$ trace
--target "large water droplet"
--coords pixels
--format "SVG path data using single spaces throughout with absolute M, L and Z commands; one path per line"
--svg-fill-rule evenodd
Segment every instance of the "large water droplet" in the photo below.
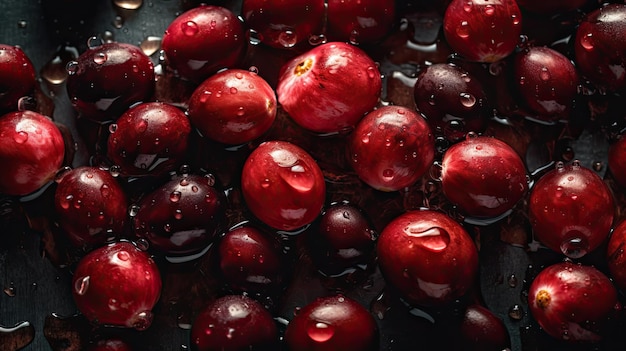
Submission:
M 108 57 L 107 58 L 107 54 L 103 52 L 99 52 L 95 54 L 94 53 L 93 61 L 97 64 L 102 64 L 106 62 Z
M 385 181 L 389 181 L 393 180 L 395 173 L 393 169 L 388 169 L 390 168 L 383 170 L 382 174 L 383 178 Z
M 418 224 L 416 225 L 410 225 L 403 230 L 409 236 L 413 238 L 419 238 L 418 243 L 422 246 L 432 251 L 441 251 L 446 248 L 450 241 L 450 236 L 448 232 L 443 228 L 439 227 L 432 227 L 424 228 L 424 226 Z
M 193 21 L 187 21 L 181 24 L 182 28 L 181 28 L 183 33 L 187 36 L 193 36 L 197 34 L 199 30 L 198 25 Z
M 161 37 L 155 36 L 147 36 L 140 44 L 139 46 L 144 53 L 148 56 L 150 56 L 159 51 L 161 47 Z
M 583 48 L 588 51 L 590 51 L 594 49 L 593 36 L 592 32 L 587 34 L 582 36 L 580 40 L 580 43 Z
M 563 254 L 570 258 L 575 259 L 581 258 L 586 255 L 589 249 L 589 244 L 586 238 L 583 234 L 575 230 L 567 234 L 568 239 L 566 239 L 561 243 L 560 248 Z
M 331 339 L 334 334 L 334 330 L 333 326 L 322 322 L 315 321 L 311 321 L 307 331 L 308 334 L 311 339 L 319 343 L 325 342 Z
M 456 32 L 457 35 L 462 38 L 468 38 L 469 36 L 469 25 L 467 21 L 462 21 L 460 25 L 457 27 Z
M 133 319 L 132 326 L 133 328 L 139 331 L 143 331 L 149 328 L 149 327 L 152 323 L 153 317 L 152 313 L 149 311 L 145 311 L 138 313 Z
M 281 45 L 286 48 L 290 48 L 294 46 L 297 42 L 297 36 L 295 32 L 291 30 L 285 30 L 280 33 L 278 37 L 278 40 Z
M 13 139 L 16 143 L 21 144 L 25 143 L 28 139 L 28 133 L 24 131 L 18 131 L 14 134 Z
M 476 99 L 472 94 L 468 93 L 461 93 L 460 96 L 460 100 L 462 105 L 468 108 L 470 108 L 474 106 L 476 102 Z
M 524 314 L 524 312 L 522 308 L 519 304 L 515 304 L 510 307 L 508 311 L 508 315 L 511 319 L 516 320 L 520 320 L 523 318 Z
M 77 294 L 82 296 L 86 294 L 89 287 L 90 277 L 91 276 L 86 276 L 76 280 L 75 283 L 74 288 Z

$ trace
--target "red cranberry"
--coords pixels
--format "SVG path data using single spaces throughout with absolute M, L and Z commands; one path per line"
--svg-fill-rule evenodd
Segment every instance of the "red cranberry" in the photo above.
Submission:
M 278 333 L 275 322 L 271 314 L 257 301 L 242 295 L 228 295 L 212 301 L 197 316 L 192 326 L 191 332 L 192 350 L 199 351 L 232 351 L 255 350 L 268 350 L 277 349 Z
M 539 0 L 517 0 L 518 5 L 523 9 L 532 12 L 545 15 L 555 15 L 564 12 L 573 11 L 582 7 L 590 0 L 553 0 L 549 1 Z
M 478 251 L 472 239 L 462 226 L 446 214 L 432 210 L 416 210 L 403 213 L 391 221 L 383 230 L 378 240 L 377 247 L 379 265 L 386 281 L 394 288 L 411 304 L 427 306 L 443 306 L 463 296 L 473 284 L 478 270 Z
M 434 159 L 435 150 L 434 143 L 434 137 L 428 124 L 425 119 L 412 109 L 400 106 L 384 106 L 369 113 L 359 122 L 349 138 L 348 149 L 351 165 L 361 180 L 377 190 L 386 191 L 396 191 L 414 184 L 430 167 Z M 386 157 L 381 157 L 381 151 Z
M 239 69 L 227 69 L 208 78 L 196 88 L 189 101 L 189 106 L 187 112 L 192 123 L 200 132 L 204 136 L 210 139 L 221 143 L 233 145 L 243 144 L 255 140 L 269 130 L 275 120 L 277 111 L 277 99 L 273 88 L 260 76 L 253 72 Z
M 443 193 L 452 203 L 457 204 L 464 214 L 473 217 L 494 218 L 506 213 L 514 207 L 528 190 L 526 166 L 516 151 L 508 144 L 494 137 L 478 136 L 470 132 L 466 139 L 451 146 L 445 153 L 442 161 L 441 180 Z
M 617 287 L 622 291 L 626 291 L 626 256 L 624 253 L 624 248 L 626 244 L 626 221 L 622 220 L 613 230 L 608 241 L 607 252 L 607 263 L 610 274 L 610 276 Z
M 327 34 L 330 40 L 348 42 L 355 44 L 370 44 L 378 42 L 390 33 L 396 19 L 395 14 L 395 1 L 391 0 L 329 0 L 327 4 Z
M 290 350 L 331 351 L 374 351 L 379 349 L 379 331 L 375 320 L 368 310 L 353 299 L 340 295 L 330 295 L 332 296 L 321 297 L 301 308 L 288 325 L 285 334 L 285 342 Z
M 249 209 L 259 220 L 273 228 L 284 230 L 295 230 L 309 224 L 318 217 L 324 204 L 326 187 L 323 174 L 317 163 L 305 150 L 294 144 L 284 141 L 268 141 L 262 143 L 249 155 L 243 166 L 241 181 L 242 194 Z
M 609 91 L 623 90 L 626 86 L 626 40 L 626 4 L 610 4 L 599 8 L 587 14 L 576 30 L 574 43 L 575 63 L 580 73 L 598 86 Z
M 604 242 L 608 235 L 611 228 L 614 216 L 614 201 L 610 190 L 598 174 L 575 161 L 571 164 L 565 165 L 561 162 L 557 164 L 556 168 L 545 174 L 536 182 L 530 194 L 529 215 L 535 238 L 549 248 L 572 258 L 579 258 L 594 250 Z
M 99 340 L 90 347 L 89 346 L 88 351 L 133 351 L 133 348 L 129 344 L 124 341 L 120 339 L 114 338 Z
M 60 225 L 75 246 L 104 244 L 107 239 L 120 235 L 123 231 L 128 209 L 128 199 L 121 186 L 109 171 L 90 166 L 82 166 L 66 172 L 58 179 L 54 202 Z
M 148 240 L 151 248 L 164 253 L 178 255 L 195 253 L 200 251 L 209 245 L 222 228 L 225 210 L 225 200 L 222 193 L 215 188 L 213 177 L 208 175 L 185 174 L 180 176 L 175 176 L 142 198 L 133 210 L 134 214 L 133 220 L 135 236 Z
M 117 42 L 110 42 L 89 48 L 78 57 L 76 61 L 68 63 L 67 91 L 74 107 L 80 116 L 100 122 L 112 121 L 116 119 L 132 105 L 141 102 L 151 100 L 155 87 L 155 76 L 153 62 L 139 47 L 130 44 Z
M 341 42 L 330 42 L 320 45 L 292 59 L 282 67 L 276 91 L 279 102 L 287 113 L 303 128 L 320 133 L 334 133 L 354 127 L 363 116 L 377 105 L 381 92 L 382 80 L 376 64 L 364 51 L 350 44 Z
M 64 140 L 60 130 L 50 118 L 36 112 L 26 110 L 10 112 L 0 117 L 0 162 L 8 168 L 0 174 L 0 193 L 11 195 L 25 195 L 35 192 L 53 179 L 62 166 L 65 154 Z
M 617 291 L 607 276 L 592 266 L 586 266 L 569 262 L 560 262 L 543 269 L 532 282 L 529 290 L 528 301 L 531 314 L 546 333 L 555 338 L 572 342 L 579 341 L 599 341 L 602 337 L 602 328 L 618 303 Z
M 160 296 L 162 283 L 160 273 L 155 263 L 146 252 L 142 251 L 130 242 L 121 241 L 112 243 L 95 249 L 82 258 L 75 269 L 72 280 L 73 287 L 72 292 L 77 308 L 89 321 L 99 325 L 112 326 L 145 330 L 152 324 L 152 310 Z
M 481 62 L 496 62 L 510 55 L 517 46 L 521 32 L 521 12 L 515 0 L 505 0 L 501 1 L 489 0 L 452 0 L 446 10 L 443 25 L 445 37 L 451 48 L 467 60 Z
M 514 67 L 515 73 L 514 82 L 526 106 L 535 113 L 537 119 L 548 121 L 556 119 L 567 119 L 576 97 L 579 83 L 578 74 L 575 67 L 569 58 L 555 50 L 547 47 L 533 47 L 515 54 L 515 63 Z
M 472 304 L 465 309 L 461 324 L 461 331 L 463 350 L 470 351 L 501 351 L 511 347 L 511 342 L 509 334 L 503 321 L 499 317 L 486 307 L 476 304 Z
M 263 0 L 244 0 L 242 4 L 242 14 L 246 24 L 257 33 L 259 40 L 263 43 L 275 48 L 283 49 L 293 47 L 301 43 L 306 42 L 313 36 L 318 35 L 321 30 L 325 12 L 324 0 L 303 0 L 283 2 L 278 2 Z
M 608 166 L 612 176 L 615 181 L 622 187 L 626 187 L 626 136 L 620 136 L 618 140 L 611 144 L 608 154 Z
M 162 41 L 162 48 L 165 52 L 167 65 L 178 73 L 180 77 L 197 82 L 201 82 L 221 69 L 234 67 L 241 61 L 246 45 L 246 39 L 243 24 L 232 11 L 224 7 L 204 4 L 184 12 L 178 16 L 169 24 L 164 33 Z
M 36 74 L 34 66 L 31 60 L 19 46 L 12 46 L 0 43 L 0 113 L 4 113 L 18 110 L 18 100 L 33 93 L 36 85 Z

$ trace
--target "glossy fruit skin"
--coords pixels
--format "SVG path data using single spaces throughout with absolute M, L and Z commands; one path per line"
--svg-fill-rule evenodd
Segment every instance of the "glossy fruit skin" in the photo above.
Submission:
M 323 174 L 317 163 L 308 152 L 293 143 L 277 140 L 262 142 L 247 158 L 243 166 L 241 178 L 241 191 L 247 206 L 254 216 L 267 225 L 276 229 L 289 231 L 298 229 L 313 222 L 320 214 L 325 201 L 326 187 Z
M 401 214 L 386 225 L 378 239 L 377 246 L 379 265 L 386 281 L 410 304 L 425 306 L 441 307 L 446 305 L 465 294 L 473 284 L 478 270 L 478 251 L 472 239 L 462 226 L 446 214 L 433 210 L 413 210 Z
M 201 82 L 221 69 L 233 67 L 239 63 L 245 50 L 246 38 L 243 24 L 231 10 L 221 6 L 203 4 L 184 12 L 175 18 L 165 30 L 162 41 L 162 48 L 165 52 L 167 65 L 181 77 L 194 82 Z
M 119 171 L 122 176 L 160 176 L 175 169 L 182 164 L 185 159 L 188 149 L 191 130 L 191 124 L 189 119 L 181 109 L 170 104 L 159 102 L 145 102 L 131 107 L 109 127 L 109 135 L 107 141 L 107 157 L 115 165 L 119 167 Z
M 150 58 L 138 47 L 132 44 L 117 42 L 111 42 L 86 49 L 77 59 L 68 65 L 67 92 L 73 106 L 80 118 L 87 118 L 99 122 L 107 122 L 115 120 L 133 104 L 150 100 L 155 90 L 155 79 L 154 66 Z
M 462 340 L 463 350 L 472 351 L 501 351 L 511 347 L 511 340 L 507 329 L 502 319 L 493 312 L 484 306 L 477 304 L 471 304 L 466 309 L 463 315 L 460 329 Z
M 567 261 L 554 264 L 543 269 L 536 277 L 531 284 L 528 297 L 528 304 L 531 314 L 545 332 L 554 338 L 571 342 L 588 341 L 598 341 L 602 339 L 601 326 L 611 314 L 618 303 L 617 291 L 607 276 L 596 268 Z
M 347 149 L 351 165 L 361 180 L 377 190 L 384 191 L 396 191 L 414 184 L 431 166 L 435 156 L 434 137 L 427 121 L 414 110 L 401 106 L 383 106 L 369 113 L 359 121 L 349 138 Z M 386 157 L 380 157 L 383 152 Z
M 102 246 L 91 251 L 78 262 L 72 278 L 72 294 L 78 310 L 91 322 L 99 325 L 146 330 L 152 322 L 152 310 L 160 297 L 162 282 L 160 272 L 156 264 L 148 254 L 136 247 L 133 243 L 125 241 L 119 241 Z
M 191 333 L 191 349 L 195 351 L 232 351 L 255 350 L 268 350 L 277 349 L 278 333 L 275 322 L 270 312 L 257 301 L 244 295 L 226 295 L 210 302 L 197 316 L 192 326 Z
M 514 65 L 515 76 L 514 82 L 525 104 L 540 120 L 551 121 L 557 119 L 567 119 L 577 95 L 578 86 L 580 82 L 576 68 L 569 58 L 555 50 L 548 47 L 532 47 L 515 54 Z
M 528 213 L 535 238 L 547 247 L 572 258 L 579 258 L 599 247 L 608 236 L 613 222 L 614 214 L 614 200 L 611 191 L 598 174 L 575 161 L 570 164 L 564 165 L 559 162 L 555 168 L 541 177 L 534 185 L 530 195 Z
M 521 32 L 521 12 L 515 0 L 496 1 L 492 0 L 452 0 L 446 9 L 443 24 L 444 33 L 450 47 L 464 58 L 470 61 L 492 63 L 500 60 L 511 54 L 517 46 Z
M 624 247 L 626 244 L 626 222 L 623 220 L 617 224 L 610 235 L 607 248 L 607 265 L 610 275 L 610 277 L 616 286 L 622 291 L 626 291 L 626 255 L 624 255 Z
M 283 49 L 289 49 L 301 43 L 307 42 L 311 36 L 320 34 L 325 14 L 325 6 L 323 0 L 300 0 L 296 1 L 274 0 L 244 0 L 242 4 L 242 15 L 247 26 L 257 32 L 261 42 L 274 48 Z
M 146 195 L 139 201 L 136 213 L 132 219 L 135 237 L 146 239 L 149 243 L 151 248 L 162 253 L 173 255 L 183 255 L 199 252 L 212 242 L 215 237 L 222 229 L 225 212 L 225 201 L 224 194 L 216 188 L 212 177 L 198 174 L 186 174 L 175 176 Z
M 622 187 L 626 187 L 626 137 L 620 136 L 614 143 L 610 145 L 608 155 L 608 166 L 612 175 L 614 180 Z
M 337 41 L 350 42 L 356 44 L 370 44 L 378 42 L 384 38 L 392 29 L 396 19 L 395 5 L 395 1 L 391 0 L 329 0 L 327 7 L 327 29 L 326 33 L 331 41 Z
M 193 126 L 197 128 L 204 137 L 227 145 L 239 145 L 255 140 L 268 131 L 276 119 L 277 107 L 277 99 L 273 88 L 259 75 L 251 71 L 239 69 L 228 69 L 217 73 L 208 78 L 197 87 L 189 100 L 187 114 Z
M 290 350 L 329 351 L 374 351 L 379 349 L 379 331 L 375 320 L 368 310 L 351 298 L 341 295 L 330 295 L 324 297 L 320 297 L 301 308 L 289 323 L 285 332 L 285 342 Z
M 311 49 L 287 62 L 281 69 L 276 90 L 279 103 L 295 122 L 306 129 L 318 133 L 336 133 L 343 130 L 353 128 L 364 115 L 372 110 L 378 103 L 381 92 L 382 80 L 376 64 L 362 49 L 344 42 L 327 42 Z
M 581 75 L 608 92 L 622 91 L 626 86 L 626 72 L 624 68 L 626 64 L 626 21 L 626 4 L 608 4 L 587 14 L 576 30 L 574 44 L 574 60 Z
M 524 163 L 519 155 L 510 145 L 496 138 L 487 136 L 480 136 L 470 133 L 466 139 L 453 145 L 445 152 L 441 165 L 441 184 L 444 195 L 453 203 L 457 205 L 465 215 L 473 217 L 493 218 L 504 214 L 515 206 L 528 190 L 527 171 Z
M 73 244 L 79 247 L 86 245 L 100 245 L 105 243 L 109 238 L 118 236 L 123 232 L 125 223 L 127 223 L 128 199 L 120 184 L 109 171 L 91 166 L 81 166 L 65 172 L 56 180 L 57 184 L 54 197 L 55 210 L 58 217 L 60 226 Z
M 55 175 L 61 168 L 64 161 L 65 153 L 64 139 L 57 125 L 48 117 L 36 112 L 26 110 L 10 112 L 0 117 L 0 161 L 6 168 L 0 176 L 0 193 L 8 195 L 20 196 L 30 194 L 41 188 L 47 183 L 54 179 Z
M 22 97 L 31 95 L 35 89 L 36 83 L 36 73 L 33 63 L 23 50 L 18 46 L 13 46 L 5 44 L 0 44 L 0 113 L 6 113 L 18 110 L 18 100 Z

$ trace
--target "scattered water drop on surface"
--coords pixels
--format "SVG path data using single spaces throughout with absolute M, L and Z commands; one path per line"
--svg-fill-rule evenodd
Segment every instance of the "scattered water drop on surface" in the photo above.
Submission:
M 103 52 L 99 52 L 99 53 L 94 54 L 93 61 L 97 64 L 102 64 L 106 62 L 108 57 L 107 58 L 107 54 Z
M 286 30 L 281 32 L 278 36 L 278 41 L 283 47 L 287 48 L 291 48 L 295 46 L 298 40 L 297 36 L 295 32 L 291 30 Z
M 462 38 L 468 38 L 469 36 L 469 25 L 467 21 L 462 21 L 460 25 L 457 27 L 456 32 L 457 35 Z
M 462 105 L 468 108 L 469 108 L 473 107 L 476 103 L 476 99 L 472 94 L 468 93 L 461 93 L 460 96 L 460 100 Z
M 488 16 L 490 16 L 494 14 L 495 10 L 494 6 L 490 4 L 486 4 L 484 8 L 484 13 Z
M 589 245 L 587 239 L 580 233 L 575 233 L 570 234 L 570 238 L 565 240 L 561 243 L 560 248 L 563 254 L 570 258 L 575 259 L 581 258 L 586 255 L 589 249 Z
M 517 286 L 518 282 L 518 280 L 515 274 L 511 274 L 508 278 L 507 280 L 509 287 L 514 288 Z
M 311 321 L 309 326 L 307 330 L 307 333 L 311 339 L 319 343 L 325 342 L 329 340 L 333 337 L 334 333 L 334 327 L 326 323 L 315 321 Z
M 152 323 L 153 317 L 152 313 L 149 311 L 145 311 L 138 313 L 135 317 L 132 326 L 133 328 L 139 331 L 143 331 L 149 328 L 149 327 Z
M 540 76 L 541 80 L 546 81 L 550 79 L 551 77 L 551 76 L 547 68 L 546 67 L 542 67 L 540 71 Z
M 115 5 L 116 6 L 122 9 L 129 10 L 135 10 L 141 7 L 143 3 L 143 0 L 115 0 L 113 1 Z
M 187 21 L 181 24 L 182 28 L 182 32 L 187 36 L 192 37 L 190 36 L 194 36 L 199 32 L 199 28 L 197 24 L 193 21 Z
M 41 77 L 47 82 L 54 85 L 61 84 L 66 80 L 69 73 L 68 70 L 68 63 L 74 60 L 78 57 L 78 52 L 76 48 L 72 47 L 62 46 L 55 54 L 41 69 Z
M 161 49 L 161 44 L 162 38 L 157 36 L 147 36 L 140 44 L 139 46 L 144 53 L 148 56 L 150 56 L 157 52 Z
M 76 73 L 78 71 L 79 67 L 79 63 L 76 61 L 69 61 L 66 66 L 66 70 L 68 74 L 68 75 L 72 75 Z
M 581 37 L 580 42 L 581 45 L 585 50 L 590 51 L 594 49 L 593 36 L 592 32 L 587 34 Z
M 116 29 L 120 29 L 123 27 L 124 23 L 124 19 L 120 16 L 115 16 L 112 23 L 113 25 Z
M 522 307 L 518 304 L 514 304 L 516 305 L 511 306 L 508 311 L 508 316 L 512 319 L 517 321 L 522 319 L 524 315 L 524 311 Z
M 74 287 L 75 291 L 78 295 L 84 295 L 87 293 L 89 286 L 90 276 L 86 276 L 76 280 L 75 283 Z

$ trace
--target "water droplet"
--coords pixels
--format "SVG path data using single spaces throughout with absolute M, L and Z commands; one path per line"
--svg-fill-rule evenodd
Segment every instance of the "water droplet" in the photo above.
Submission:
M 282 46 L 286 48 L 290 48 L 294 46 L 297 42 L 298 38 L 295 32 L 291 30 L 285 30 L 280 33 L 278 37 L 278 41 Z
M 114 19 L 112 23 L 115 28 L 118 29 L 122 28 L 124 24 L 124 20 L 121 16 L 117 15 L 119 16 L 115 16 Z
M 349 38 L 349 43 L 353 45 L 358 45 L 359 43 L 359 39 L 360 33 L 355 29 L 351 31 Z
M 136 217 L 138 213 L 140 210 L 140 206 L 136 204 L 132 204 L 129 208 L 129 210 L 128 212 L 130 217 Z
M 13 282 L 10 282 L 9 286 L 5 287 L 3 290 L 6 295 L 10 297 L 14 297 L 16 294 L 16 290 Z
M 484 8 L 484 13 L 488 16 L 490 16 L 494 14 L 495 10 L 494 6 L 490 4 L 486 4 Z
M 393 180 L 395 174 L 393 170 L 394 169 L 384 169 L 382 173 L 383 178 L 385 181 L 389 181 Z
M 550 80 L 551 76 L 549 72 L 547 67 L 542 67 L 540 71 L 540 79 L 544 81 Z
M 143 2 L 143 0 L 114 0 L 114 3 L 117 7 L 128 10 L 135 10 L 142 6 Z
M 174 214 L 174 218 L 178 220 L 182 219 L 183 215 L 182 214 L 182 210 L 180 209 L 176 209 Z
M 448 245 L 450 241 L 450 237 L 449 233 L 445 229 L 440 227 L 436 227 L 424 228 L 420 226 L 414 226 L 408 225 L 404 230 L 405 234 L 412 238 L 419 238 L 418 243 L 424 247 L 432 251 L 441 251 L 445 249 Z
M 594 171 L 599 172 L 601 171 L 603 167 L 603 163 L 600 161 L 595 161 L 594 163 L 593 161 L 592 167 Z
M 509 317 L 514 320 L 520 320 L 523 318 L 524 314 L 523 308 L 518 304 L 515 304 L 509 308 L 508 313 Z
M 231 87 L 229 90 L 231 94 L 236 94 L 238 91 L 239 90 L 235 87 Z
M 587 34 L 581 37 L 580 42 L 581 45 L 585 50 L 590 51 L 594 49 L 593 36 L 592 32 Z
M 363 135 L 361 139 L 362 143 L 366 144 L 369 143 L 371 134 L 373 133 L 369 132 L 364 134 Z
M 511 15 L 512 21 L 512 22 L 514 25 L 518 25 L 520 23 L 520 19 L 519 16 L 518 16 L 514 14 Z
M 216 182 L 216 179 L 214 175 L 212 174 L 206 174 L 204 177 L 207 183 L 207 185 L 212 186 L 214 186 Z
M 435 106 L 436 103 L 435 96 L 434 94 L 431 94 L 428 99 L 428 103 L 432 106 Z
M 271 182 L 268 178 L 264 178 L 261 183 L 261 187 L 264 188 L 268 188 L 271 184 Z
M 110 196 L 111 192 L 110 186 L 107 184 L 102 184 L 100 188 L 100 192 L 103 198 L 107 198 Z
M 148 56 L 150 56 L 159 51 L 161 47 L 161 42 L 162 38 L 157 36 L 147 36 L 140 44 L 139 46 L 144 53 Z
M 23 29 L 27 27 L 28 22 L 24 20 L 19 20 L 17 23 L 18 28 Z
M 144 238 L 141 238 L 137 240 L 135 244 L 137 248 L 138 248 L 142 251 L 146 251 L 148 250 L 150 246 L 149 241 Z
M 557 161 L 555 164 L 555 169 L 560 172 L 564 171 L 565 166 L 563 162 L 561 161 Z
M 372 79 L 378 76 L 380 76 L 380 74 L 376 68 L 372 66 L 369 66 L 367 69 L 367 73 L 369 78 Z
M 570 258 L 575 259 L 581 258 L 586 255 L 589 249 L 589 245 L 587 239 L 583 235 L 583 234 L 575 230 L 574 230 L 567 234 L 568 239 L 565 240 L 561 243 L 560 248 L 563 254 Z
M 181 24 L 182 28 L 182 32 L 187 36 L 193 36 L 197 34 L 199 30 L 198 25 L 193 21 L 187 21 Z
M 102 45 L 104 42 L 102 38 L 96 36 L 92 36 L 88 38 L 87 42 L 87 46 L 89 49 L 93 49 L 98 47 Z
M 128 261 L 130 257 L 130 255 L 127 251 L 121 250 L 123 251 L 119 251 L 116 256 L 121 261 Z
M 520 85 L 524 85 L 525 83 L 526 78 L 524 76 L 520 76 L 519 79 L 519 83 Z
M 114 42 L 115 41 L 115 37 L 114 33 L 108 30 L 105 30 L 102 35 L 102 38 L 103 42 L 108 43 Z
M 102 64 L 106 62 L 107 60 L 107 54 L 103 52 L 97 52 L 99 53 L 94 54 L 93 61 L 97 64 Z
M 467 21 L 462 21 L 460 25 L 457 27 L 456 32 L 457 35 L 462 38 L 468 38 L 470 33 L 469 32 L 469 25 Z
M 471 94 L 467 93 L 461 93 L 460 96 L 460 100 L 462 105 L 468 108 L 470 108 L 474 106 L 476 102 L 476 98 Z
M 28 139 L 28 133 L 24 131 L 19 131 L 14 134 L 13 139 L 16 143 L 21 144 L 25 143 Z
M 79 67 L 79 63 L 76 61 L 69 61 L 66 66 L 66 70 L 68 74 L 69 75 L 73 75 L 78 72 Z
M 75 48 L 67 47 L 64 46 L 44 65 L 41 71 L 41 77 L 47 82 L 51 84 L 62 84 L 67 79 L 68 73 L 68 63 L 75 59 L 78 54 Z
M 321 322 L 315 321 L 311 321 L 307 331 L 308 334 L 311 339 L 319 343 L 325 342 L 329 340 L 333 337 L 334 333 L 334 329 L 331 325 Z
M 248 69 L 248 71 L 253 72 L 251 73 L 258 74 L 259 72 L 259 71 L 258 67 L 254 66 L 250 66 Z
M 314 34 L 310 36 L 309 37 L 308 41 L 310 45 L 315 46 L 323 44 L 327 42 L 327 39 L 325 35 L 321 34 Z
M 145 311 L 138 313 L 135 317 L 133 322 L 132 323 L 132 327 L 137 330 L 139 331 L 143 331 L 149 328 L 149 327 L 152 323 L 153 317 L 152 313 L 149 311 Z
M 467 1 L 467 2 L 463 4 L 463 10 L 468 13 L 470 13 L 472 10 L 473 5 L 472 1 Z
M 77 294 L 82 296 L 86 294 L 89 287 L 90 277 L 91 276 L 84 276 L 86 277 L 78 278 L 75 282 L 74 288 Z
M 514 288 L 517 286 L 518 282 L 518 280 L 515 274 L 511 274 L 508 278 L 507 280 L 509 287 Z

